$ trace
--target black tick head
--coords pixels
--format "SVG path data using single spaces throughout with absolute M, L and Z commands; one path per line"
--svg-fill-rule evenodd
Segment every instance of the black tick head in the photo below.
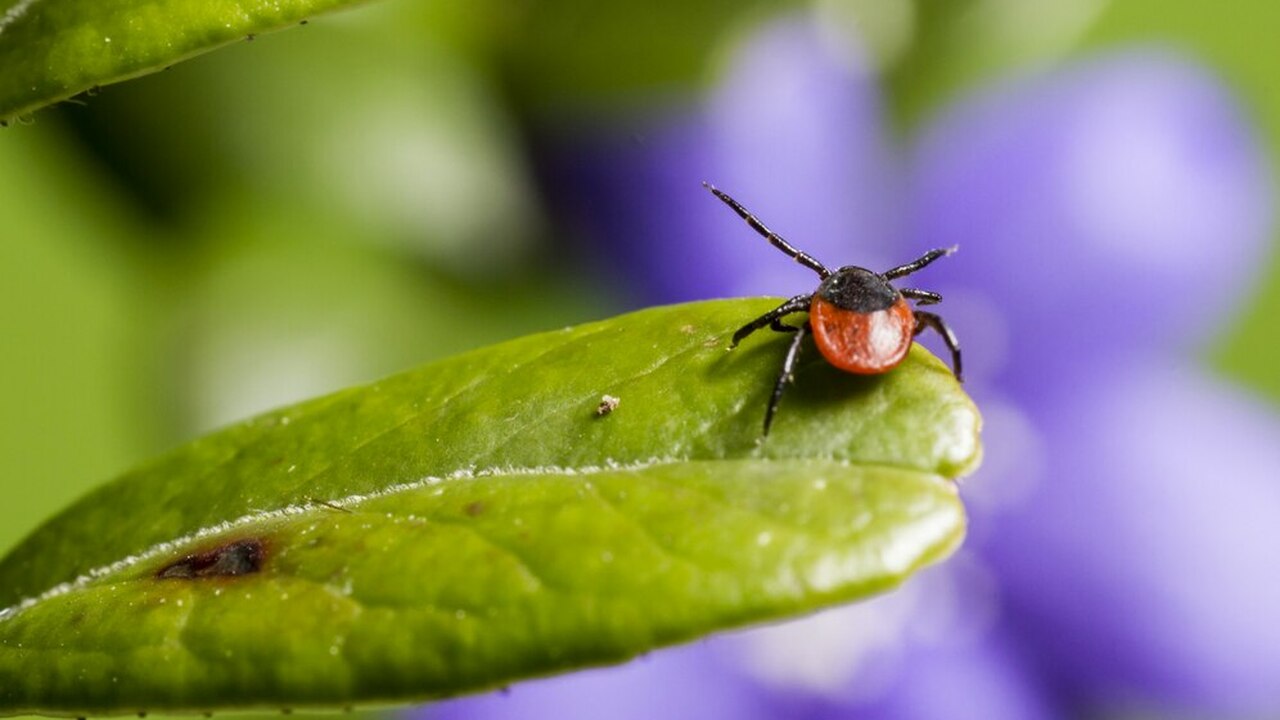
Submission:
M 900 297 L 899 293 L 882 275 L 861 267 L 853 266 L 846 266 L 839 269 L 823 280 L 817 291 L 818 296 L 837 307 L 859 313 L 869 313 L 887 309 L 893 305 Z

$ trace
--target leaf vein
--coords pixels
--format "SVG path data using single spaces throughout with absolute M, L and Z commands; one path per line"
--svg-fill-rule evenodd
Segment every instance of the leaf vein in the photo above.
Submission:
M 710 569 L 698 563 L 661 540 L 657 534 L 636 518 L 624 512 L 618 505 L 591 482 L 587 481 L 583 483 L 587 490 L 615 515 L 637 530 L 652 546 L 662 554 L 684 564 L 702 574 L 713 574 Z

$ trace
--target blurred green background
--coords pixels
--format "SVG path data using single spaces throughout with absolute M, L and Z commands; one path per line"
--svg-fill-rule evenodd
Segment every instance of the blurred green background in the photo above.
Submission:
M 629 113 L 691 96 L 713 81 L 728 46 L 757 20 L 800 3 L 696 1 L 661 10 L 636 0 L 611 3 L 386 0 L 222 50 L 34 115 L 34 121 L 0 131 L 0 467 L 0 548 L 8 548 L 60 507 L 111 475 L 201 432 L 260 410 L 377 377 L 482 344 L 611 314 L 623 306 L 611 283 L 574 254 L 540 198 L 526 139 L 530 129 L 569 118 Z M 857 24 L 881 62 L 895 119 L 904 133 L 941 104 L 979 83 L 1118 44 L 1173 46 L 1206 63 L 1235 87 L 1274 151 L 1280 147 L 1280 95 L 1275 52 L 1280 4 L 1263 0 L 1224 3 L 1082 0 L 1048 3 L 989 0 L 899 2 L 824 0 L 816 3 L 833 21 Z M 1222 335 L 1204 360 L 1274 401 L 1280 396 L 1280 259 L 1272 262 L 1245 315 L 1222 320 Z

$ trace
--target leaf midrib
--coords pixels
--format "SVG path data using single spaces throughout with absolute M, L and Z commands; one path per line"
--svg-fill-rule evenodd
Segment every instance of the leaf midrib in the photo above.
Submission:
M 665 466 L 694 463 L 743 462 L 765 463 L 827 463 L 846 468 L 855 467 L 866 470 L 889 470 L 943 478 L 936 473 L 889 463 L 854 462 L 844 459 L 825 457 L 773 459 L 765 458 L 737 458 L 695 459 L 668 457 L 635 462 L 575 467 L 551 466 L 512 466 L 470 470 L 464 469 L 442 476 L 431 476 L 409 483 L 401 483 L 369 493 L 352 494 L 339 499 L 316 499 L 356 513 L 360 504 L 450 482 L 492 478 L 503 479 L 524 476 L 553 477 L 588 477 L 596 474 L 616 472 L 638 472 Z M 0 609 L 0 623 L 14 619 L 24 610 L 46 600 L 72 592 L 161 556 L 175 553 L 196 543 L 245 527 L 304 514 L 325 507 L 314 500 L 305 504 L 291 504 L 275 509 L 246 514 L 232 520 L 205 526 L 178 538 L 157 543 L 127 557 L 92 569 L 71 580 L 60 583 L 41 593 Z M 748 507 L 733 505 L 734 510 L 752 515 L 795 532 L 805 533 L 804 528 L 788 524 L 778 518 Z M 724 500 L 697 487 L 681 484 L 680 489 L 699 495 L 714 505 L 726 505 Z M 646 529 L 644 533 L 665 556 L 677 557 L 664 545 L 657 542 Z M 626 516 L 592 487 L 594 496 L 617 513 Z M 535 573 L 535 579 L 546 585 Z M 669 484 L 657 477 L 658 482 Z

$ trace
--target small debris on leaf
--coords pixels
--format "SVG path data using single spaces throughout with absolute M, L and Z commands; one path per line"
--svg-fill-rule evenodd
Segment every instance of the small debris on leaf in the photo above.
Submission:
M 620 399 L 611 395 L 605 394 L 602 397 L 594 413 L 599 417 L 607 415 L 614 411 L 620 405 Z

